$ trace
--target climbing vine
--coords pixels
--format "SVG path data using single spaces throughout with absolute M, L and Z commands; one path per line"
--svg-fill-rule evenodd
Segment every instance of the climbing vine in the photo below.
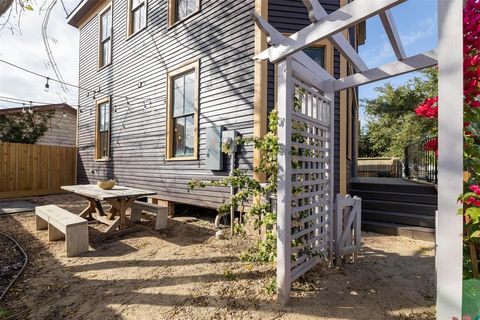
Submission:
M 47 112 L 42 112 L 26 113 L 10 115 L 0 115 L 0 141 L 6 142 L 32 144 L 36 143 L 38 139 L 44 135 L 48 129 L 48 122 L 53 116 L 55 111 L 49 111 Z
M 241 255 L 242 259 L 254 262 L 269 262 L 274 261 L 276 254 L 276 236 L 274 232 L 274 226 L 276 223 L 276 213 L 273 209 L 270 201 L 260 201 L 261 198 L 268 199 L 271 195 L 275 195 L 277 190 L 278 163 L 277 159 L 279 151 L 279 147 L 277 134 L 278 122 L 278 113 L 274 109 L 269 115 L 269 131 L 262 137 L 237 137 L 235 143 L 239 146 L 252 145 L 255 149 L 260 150 L 262 156 L 258 165 L 254 168 L 254 172 L 266 175 L 266 183 L 262 184 L 252 177 L 247 170 L 235 169 L 232 175 L 220 180 L 204 181 L 196 179 L 189 182 L 189 189 L 202 188 L 209 186 L 231 186 L 237 191 L 228 200 L 217 209 L 220 214 L 229 212 L 233 208 L 243 207 L 247 203 L 251 203 L 250 209 L 247 213 L 245 221 L 239 221 L 235 226 L 236 233 L 242 233 L 245 224 L 248 220 L 256 230 L 260 229 L 265 230 L 265 237 L 257 242 L 255 246 L 249 249 Z M 233 156 L 233 152 L 230 145 L 222 145 L 222 151 Z
M 240 255 L 242 259 L 253 262 L 270 262 L 276 259 L 277 239 L 274 227 L 277 221 L 277 215 L 269 198 L 277 193 L 278 165 L 278 156 L 280 149 L 277 133 L 279 120 L 277 111 L 273 110 L 269 115 L 269 131 L 262 137 L 238 137 L 235 141 L 237 145 L 251 145 L 261 152 L 262 157 L 258 165 L 254 168 L 254 172 L 264 174 L 267 182 L 263 184 L 256 180 L 245 170 L 235 169 L 232 175 L 220 180 L 204 181 L 196 179 L 189 182 L 189 189 L 204 188 L 209 186 L 222 187 L 232 186 L 236 191 L 228 200 L 217 209 L 220 214 L 226 214 L 232 209 L 243 207 L 245 203 L 252 203 L 244 221 L 239 221 L 234 228 L 238 233 L 243 233 L 243 228 L 247 222 L 256 230 L 261 229 L 266 235 L 253 246 Z M 297 252 L 291 256 L 293 262 L 302 254 L 307 254 L 312 257 L 320 254 L 311 251 L 304 238 L 299 239 L 292 240 L 292 246 L 298 248 Z M 305 143 L 304 133 L 308 126 L 304 123 L 293 120 L 292 125 L 292 142 Z M 309 213 L 305 212 L 299 212 L 292 216 L 292 231 L 297 232 L 306 227 L 302 220 Z M 293 103 L 293 111 L 300 111 L 302 106 L 305 93 L 305 89 L 296 87 Z M 312 157 L 314 151 L 293 146 L 289 154 L 296 156 Z M 291 191 L 294 196 L 306 191 L 303 187 L 292 187 Z M 225 153 L 232 154 L 232 146 L 223 144 L 221 149 Z M 301 165 L 298 160 L 292 160 L 292 168 L 297 169 Z M 312 173 L 311 179 L 316 179 L 315 173 Z M 298 176 L 296 181 L 301 181 L 302 177 Z M 319 154 L 315 156 L 323 156 Z

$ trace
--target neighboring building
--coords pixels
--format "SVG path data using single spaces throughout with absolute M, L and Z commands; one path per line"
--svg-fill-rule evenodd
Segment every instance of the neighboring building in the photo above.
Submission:
M 27 115 L 30 111 L 34 114 L 39 113 L 49 113 L 47 124 L 48 128 L 44 135 L 43 135 L 37 140 L 36 144 L 47 145 L 70 146 L 76 146 L 77 120 L 77 110 L 67 104 L 54 104 L 52 105 L 45 105 L 22 108 L 14 108 L 0 109 L 0 116 L 10 117 L 13 116 L 17 117 Z
M 237 130 L 240 135 L 262 135 L 267 129 L 267 111 L 275 106 L 274 67 L 266 62 L 253 61 L 252 57 L 267 47 L 266 38 L 254 25 L 250 12 L 255 9 L 276 28 L 287 34 L 297 31 L 309 23 L 307 11 L 301 0 L 119 0 L 103 1 L 83 0 L 68 18 L 68 23 L 80 30 L 80 87 L 98 90 L 95 94 L 79 90 L 79 102 L 84 112 L 79 114 L 78 131 L 78 183 L 92 183 L 101 178 L 115 178 L 120 184 L 155 190 L 161 200 L 210 207 L 217 207 L 228 194 L 229 188 L 210 188 L 188 191 L 187 184 L 191 179 L 214 179 L 228 175 L 228 159 L 223 159 L 223 170 L 206 170 L 212 159 L 210 152 L 206 151 L 212 140 L 206 138 L 208 126 L 222 126 L 223 130 Z M 346 192 L 356 155 L 356 140 L 358 109 L 356 91 L 338 94 L 335 110 L 335 181 L 336 191 Z M 305 51 L 315 60 L 337 77 L 348 75 L 350 67 L 328 41 L 323 41 Z M 250 170 L 259 160 L 260 155 L 247 146 L 237 153 L 236 166 Z M 354 28 L 345 34 L 354 46 L 363 41 L 362 30 Z M 325 8 L 330 13 L 345 4 L 348 0 L 321 0 Z

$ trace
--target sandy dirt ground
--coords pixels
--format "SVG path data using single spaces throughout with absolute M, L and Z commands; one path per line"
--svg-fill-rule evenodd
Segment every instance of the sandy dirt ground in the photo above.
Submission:
M 367 233 L 363 238 L 364 245 L 356 263 L 347 265 L 340 269 L 330 269 L 325 266 L 319 266 L 295 283 L 291 303 L 287 306 L 279 306 L 266 289 L 274 275 L 274 265 L 255 265 L 239 260 L 239 255 L 253 239 L 216 240 L 214 236 L 213 216 L 198 215 L 192 212 L 169 219 L 168 230 L 153 231 L 151 225 L 144 223 L 141 230 L 115 238 L 99 241 L 94 238 L 101 226 L 90 225 L 91 250 L 80 257 L 66 258 L 63 241 L 48 242 L 46 231 L 36 231 L 33 213 L 0 216 L 0 231 L 16 238 L 29 254 L 29 264 L 1 306 L 13 314 L 11 319 L 268 319 L 434 319 L 434 258 L 433 244 L 399 237 L 388 237 Z M 86 206 L 86 202 L 72 194 L 31 199 L 38 204 L 54 203 L 77 214 Z

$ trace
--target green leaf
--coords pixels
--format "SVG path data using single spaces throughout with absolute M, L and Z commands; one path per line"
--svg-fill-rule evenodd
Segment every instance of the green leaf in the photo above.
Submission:
M 467 209 L 465 215 L 469 216 L 472 220 L 474 224 L 476 224 L 480 223 L 480 208 L 476 207 L 472 207 Z
M 26 10 L 33 11 L 34 10 L 32 6 L 29 4 L 27 5 L 25 5 L 24 8 Z
M 474 232 L 470 235 L 470 238 L 480 238 L 480 230 L 478 230 Z

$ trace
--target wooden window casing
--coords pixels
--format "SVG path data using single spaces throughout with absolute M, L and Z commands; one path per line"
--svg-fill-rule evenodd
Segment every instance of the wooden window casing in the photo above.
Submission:
M 102 69 L 102 68 L 111 64 L 112 58 L 112 8 L 111 4 L 103 9 L 99 14 L 99 30 L 98 53 L 98 69 Z
M 193 15 L 200 10 L 200 4 L 201 0 L 168 0 L 168 27 L 172 27 L 177 23 L 184 20 Z
M 198 160 L 199 110 L 199 61 L 194 61 L 176 68 L 168 72 L 167 81 L 167 115 L 166 138 L 166 160 Z M 185 80 L 189 75 L 193 75 L 193 88 L 194 92 L 193 101 L 193 110 L 189 110 L 185 111 L 185 93 L 182 98 L 184 111 L 183 113 L 175 113 L 174 104 L 179 102 L 174 100 L 180 97 L 175 95 L 175 84 Z M 193 136 L 193 149 L 191 153 L 182 155 L 176 154 L 178 147 L 178 142 L 175 140 L 182 136 L 178 134 L 180 129 L 182 124 L 174 125 L 183 119 L 187 122 L 187 118 L 193 116 L 193 128 L 192 132 Z M 184 134 L 185 142 L 187 136 Z M 186 150 L 186 145 L 183 149 Z
M 110 160 L 110 147 L 111 125 L 111 109 L 110 98 L 105 98 L 96 101 L 95 126 L 95 161 L 106 161 Z
M 147 11 L 147 0 L 128 0 L 127 15 L 127 37 L 133 36 L 135 34 L 146 28 L 148 12 Z
M 334 75 L 334 63 L 333 46 L 329 40 L 322 40 L 306 48 L 309 49 L 323 48 L 324 57 L 323 59 L 324 65 L 322 66 L 329 74 Z M 277 89 L 277 68 L 274 68 L 274 103 L 277 107 L 277 96 L 278 98 Z M 290 34 L 286 33 L 285 36 L 290 36 Z

